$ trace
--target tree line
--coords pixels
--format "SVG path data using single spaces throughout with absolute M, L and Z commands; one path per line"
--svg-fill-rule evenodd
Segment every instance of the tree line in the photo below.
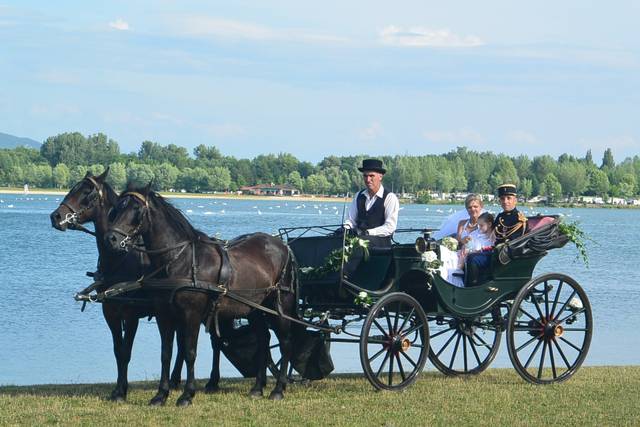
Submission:
M 122 189 L 127 181 L 145 184 L 152 181 L 155 190 L 184 189 L 190 192 L 235 191 L 243 186 L 262 184 L 288 184 L 308 194 L 342 194 L 353 193 L 362 187 L 361 173 L 356 169 L 367 156 L 328 156 L 317 164 L 299 160 L 290 153 L 261 154 L 252 159 L 240 159 L 224 155 L 214 146 L 199 145 L 190 154 L 186 148 L 173 144 L 163 145 L 150 141 L 143 141 L 137 153 L 121 153 L 118 143 L 101 133 L 87 136 L 74 132 L 48 137 L 39 150 L 22 147 L 0 150 L 0 186 L 21 186 L 26 183 L 33 187 L 50 188 L 66 188 L 83 178 L 87 171 L 97 174 L 110 167 L 109 180 L 114 187 Z M 556 159 L 548 155 L 530 158 L 525 155 L 513 157 L 488 151 L 478 152 L 459 147 L 445 154 L 417 156 L 407 155 L 381 156 L 388 170 L 383 183 L 396 193 L 412 193 L 424 200 L 430 192 L 465 192 L 492 193 L 497 186 L 506 182 L 515 183 L 523 196 L 545 196 L 551 201 L 583 195 L 632 198 L 640 194 L 640 156 L 633 156 L 616 165 L 611 149 L 606 149 L 600 162 L 596 163 L 590 150 L 579 158 L 565 153 Z

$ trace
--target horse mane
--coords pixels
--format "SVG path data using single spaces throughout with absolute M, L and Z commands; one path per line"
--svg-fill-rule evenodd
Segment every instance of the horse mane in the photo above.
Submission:
M 108 202 L 110 206 L 116 206 L 117 204 L 118 198 L 118 194 L 107 182 L 103 182 L 103 189 L 106 193 L 106 197 Z
M 150 199 L 157 208 L 165 215 L 171 226 L 175 227 L 179 233 L 184 235 L 188 240 L 193 241 L 202 237 L 207 238 L 207 236 L 202 232 L 193 227 L 193 226 L 180 210 L 159 194 L 153 191 L 149 191 L 147 195 L 147 199 Z M 140 192 L 139 190 L 134 190 Z

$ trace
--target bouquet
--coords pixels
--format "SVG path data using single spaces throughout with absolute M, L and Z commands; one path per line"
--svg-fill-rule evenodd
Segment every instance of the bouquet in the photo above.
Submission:
M 441 244 L 443 246 L 452 251 L 456 251 L 458 248 L 458 240 L 452 237 L 448 236 L 442 239 Z

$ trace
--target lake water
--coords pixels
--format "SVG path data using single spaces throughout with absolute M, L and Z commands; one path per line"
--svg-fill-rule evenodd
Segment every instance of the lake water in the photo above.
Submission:
M 63 233 L 51 228 L 48 215 L 62 201 L 60 196 L 32 196 L 0 194 L 0 385 L 57 383 L 115 382 L 116 372 L 110 335 L 99 305 L 88 305 L 84 313 L 73 299 L 74 293 L 91 283 L 84 272 L 95 270 L 97 255 L 94 238 L 84 233 L 70 231 Z M 575 260 L 577 252 L 573 246 L 553 251 L 538 264 L 535 274 L 562 272 L 574 277 L 584 288 L 592 304 L 595 328 L 590 351 L 584 365 L 619 365 L 640 364 L 640 336 L 636 329 L 640 324 L 640 244 L 640 211 L 604 209 L 541 209 L 541 213 L 560 213 L 580 222 L 582 228 L 596 243 L 589 243 L 590 268 Z M 196 227 L 208 233 L 226 239 L 240 234 L 257 231 L 275 233 L 280 227 L 341 223 L 343 203 L 320 203 L 276 200 L 246 201 L 191 199 L 173 199 L 174 203 L 185 212 Z M 158 379 L 160 355 L 159 339 L 155 323 L 142 320 L 135 341 L 129 375 L 130 380 Z M 398 228 L 436 227 L 453 211 L 451 206 L 402 205 Z M 337 372 L 361 372 L 357 345 L 332 344 L 332 354 Z M 210 369 L 211 351 L 208 338 L 201 334 L 196 365 L 197 378 L 207 377 Z M 511 367 L 503 335 L 502 347 L 492 367 Z M 238 372 L 224 359 L 221 367 L 223 376 L 239 376 Z M 499 206 L 488 206 L 490 210 L 499 211 Z M 409 241 L 416 236 L 404 236 Z

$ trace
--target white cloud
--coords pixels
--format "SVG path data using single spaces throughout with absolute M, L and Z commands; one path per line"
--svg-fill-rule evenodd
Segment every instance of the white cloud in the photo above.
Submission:
M 423 132 L 423 137 L 430 142 L 446 144 L 455 144 L 468 146 L 471 145 L 482 145 L 486 142 L 484 137 L 474 130 L 464 128 L 464 129 L 445 131 L 427 131 Z
M 119 18 L 114 21 L 108 23 L 109 27 L 118 30 L 122 31 L 126 31 L 130 29 L 129 23 L 120 18 Z
M 507 133 L 507 140 L 510 142 L 514 142 L 518 144 L 528 145 L 529 144 L 533 145 L 538 143 L 538 140 L 535 135 L 522 130 L 515 130 Z
M 386 45 L 408 47 L 435 47 L 448 48 L 477 47 L 485 44 L 480 38 L 474 35 L 462 36 L 453 33 L 447 29 L 431 29 L 420 27 L 413 27 L 404 29 L 391 25 L 381 30 L 379 36 L 382 43 Z
M 379 122 L 373 122 L 369 127 L 359 130 L 359 135 L 360 139 L 370 141 L 378 138 L 382 133 L 383 129 Z
M 206 37 L 253 40 L 260 41 L 290 41 L 320 43 L 341 43 L 349 41 L 345 38 L 328 34 L 317 34 L 299 29 L 284 29 L 274 28 L 257 24 L 205 16 L 184 15 L 175 17 L 169 24 L 170 30 L 179 35 L 184 35 L 194 37 Z

